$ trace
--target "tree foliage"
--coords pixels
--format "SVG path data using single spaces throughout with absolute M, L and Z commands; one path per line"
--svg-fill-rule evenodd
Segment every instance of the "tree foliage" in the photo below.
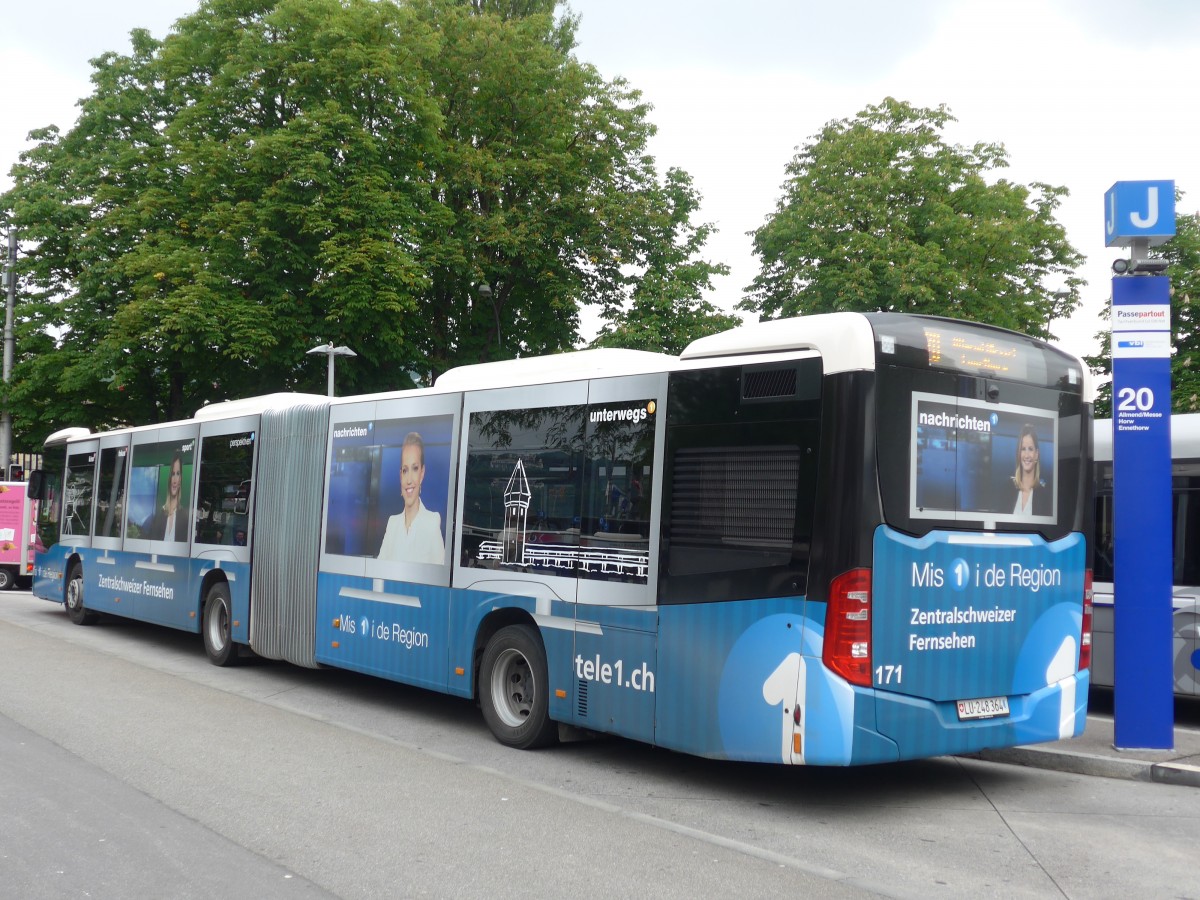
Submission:
M 729 274 L 727 265 L 710 263 L 699 256 L 713 229 L 710 224 L 692 225 L 692 216 L 698 210 L 700 199 L 689 175 L 678 168 L 667 171 L 663 206 L 645 212 L 651 224 L 646 240 L 644 271 L 626 279 L 633 295 L 629 308 L 611 309 L 606 314 L 607 323 L 593 342 L 593 347 L 618 347 L 678 354 L 695 339 L 737 326 L 741 319 L 722 312 L 703 298 L 704 291 L 712 290 L 712 276 Z
M 1072 248 L 1054 215 L 1067 189 L 1036 182 L 1027 187 L 990 175 L 1007 166 L 1007 153 L 1001 144 L 978 143 L 970 148 L 946 143 L 941 132 L 954 120 L 945 106 L 927 110 L 889 98 L 849 119 L 832 121 L 788 163 L 782 197 L 767 222 L 752 234 L 761 269 L 740 306 L 765 318 L 836 311 L 893 311 L 934 314 L 994 324 L 1049 338 L 1051 320 L 1069 315 L 1079 304 L 1081 280 L 1074 273 L 1083 258 Z
M 323 390 L 325 361 L 304 352 L 324 341 L 351 346 L 359 357 L 337 367 L 341 393 L 399 388 L 427 382 L 452 365 L 570 348 L 577 343 L 581 308 L 589 303 L 612 316 L 635 300 L 641 271 L 668 282 L 677 263 L 682 280 L 707 278 L 693 258 L 709 229 L 689 226 L 695 196 L 680 197 L 679 175 L 661 181 L 645 146 L 654 129 L 638 92 L 621 79 L 608 81 L 574 55 L 576 20 L 544 0 L 207 0 L 160 42 L 135 30 L 130 56 L 108 53 L 94 61 L 93 87 L 72 130 L 43 129 L 13 171 L 15 187 L 0 199 L 0 212 L 23 237 L 18 347 L 12 398 L 17 431 L 39 437 L 62 425 L 139 424 L 185 417 L 205 402 L 278 390 Z
M 1154 249 L 1153 256 L 1169 261 L 1165 275 L 1170 279 L 1172 356 L 1171 363 L 1172 394 L 1171 407 L 1175 413 L 1190 413 L 1200 411 L 1200 212 L 1178 215 L 1176 219 L 1176 235 L 1166 243 Z M 1099 354 L 1086 360 L 1094 373 L 1106 380 L 1098 392 L 1096 416 L 1111 417 L 1112 405 L 1111 310 L 1105 309 L 1101 315 L 1103 326 L 1096 336 L 1102 348 Z M 1184 195 L 1177 190 L 1176 197 L 1177 208 Z

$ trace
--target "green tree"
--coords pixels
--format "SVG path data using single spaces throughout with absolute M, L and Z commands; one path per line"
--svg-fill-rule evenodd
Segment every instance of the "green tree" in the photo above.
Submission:
M 104 425 L 163 421 L 187 416 L 205 402 L 281 389 L 320 389 L 322 361 L 305 357 L 305 350 L 327 338 L 344 344 L 352 331 L 364 367 L 343 366 L 343 383 L 352 385 L 357 374 L 394 371 L 405 312 L 413 312 L 423 276 L 412 257 L 417 190 L 406 176 L 417 167 L 422 132 L 432 134 L 436 111 L 417 60 L 435 51 L 423 23 L 410 35 L 395 4 L 329 0 L 212 0 L 161 43 L 135 31 L 133 57 L 107 54 L 97 62 L 94 93 L 83 101 L 79 123 L 63 139 L 50 129 L 14 170 L 16 186 L 3 200 L 24 238 L 38 243 L 28 255 L 24 282 L 32 291 L 26 332 L 60 334 L 53 352 L 25 353 L 13 376 L 21 396 L 48 402 L 19 407 L 36 433 L 64 424 Z M 408 54 L 395 53 L 401 35 Z
M 17 268 L 23 290 L 15 323 L 17 355 L 10 396 L 16 447 L 31 429 L 39 441 L 47 431 L 62 425 L 157 419 L 143 391 L 124 391 L 125 379 L 116 374 L 139 349 L 135 344 L 114 357 L 103 344 L 114 317 L 135 291 L 135 281 L 122 263 L 137 243 L 136 198 L 151 187 L 152 160 L 162 154 L 162 128 L 171 110 L 152 73 L 159 44 L 139 29 L 131 34 L 133 53 L 126 58 L 109 52 L 93 61 L 93 93 L 83 105 L 76 126 L 66 135 L 49 126 L 30 135 L 37 143 L 13 170 L 17 186 L 3 198 L 8 220 L 32 252 L 22 252 Z
M 430 65 L 433 92 L 441 113 L 439 153 L 431 157 L 425 183 L 442 218 L 421 232 L 420 252 L 431 275 L 425 331 L 418 343 L 431 377 L 453 364 L 559 351 L 577 343 L 581 304 L 613 309 L 625 300 L 623 269 L 637 265 L 645 253 L 643 233 L 653 226 L 646 197 L 657 195 L 656 171 L 645 145 L 653 130 L 639 94 L 620 78 L 606 83 L 594 69 L 563 51 L 574 46 L 574 19 L 555 20 L 544 8 L 523 16 L 461 15 L 454 6 L 429 0 L 420 7 L 440 36 L 439 52 Z M 505 7 L 539 6 L 513 2 Z
M 429 213 L 417 174 L 437 126 L 437 106 L 429 96 L 423 61 L 436 53 L 436 40 L 424 23 L 396 4 L 333 0 L 228 0 L 206 4 L 167 40 L 158 61 L 164 77 L 177 93 L 179 110 L 166 129 L 172 148 L 171 194 L 143 198 L 159 221 L 172 222 L 173 255 L 148 240 L 139 243 L 138 261 L 160 272 L 169 260 L 161 292 L 127 308 L 112 339 L 119 345 L 138 341 L 141 334 L 179 336 L 167 354 L 176 359 L 194 353 L 197 372 L 212 373 L 203 359 L 223 356 L 222 379 L 212 386 L 229 397 L 292 388 L 319 389 L 323 360 L 306 360 L 304 351 L 325 340 L 352 345 L 360 357 L 338 371 L 342 391 L 393 388 L 419 357 L 407 337 L 429 278 L 417 259 L 418 221 Z
M 65 134 L 46 128 L 13 170 L 15 187 L 0 199 L 0 211 L 27 241 L 21 266 L 20 359 L 14 373 L 18 430 L 39 436 L 64 424 L 96 426 L 164 421 L 189 415 L 205 402 L 278 390 L 324 390 L 324 361 L 304 353 L 325 340 L 351 346 L 360 356 L 337 369 L 340 392 L 382 390 L 425 383 L 453 364 L 572 348 L 584 303 L 611 313 L 629 302 L 632 291 L 626 272 L 648 270 L 664 280 L 673 249 L 658 244 L 695 234 L 683 219 L 668 229 L 659 208 L 666 195 L 645 145 L 653 130 L 639 93 L 619 78 L 609 82 L 574 56 L 576 19 L 545 0 L 207 0 L 160 42 L 134 31 L 132 55 L 101 56 L 77 125 Z
M 606 314 L 607 322 L 591 347 L 617 347 L 678 354 L 694 339 L 738 326 L 741 319 L 722 312 L 703 298 L 703 292 L 712 289 L 712 276 L 728 274 L 728 265 L 710 262 L 699 257 L 714 228 L 709 224 L 693 225 L 692 218 L 700 206 L 700 199 L 689 174 L 673 167 L 667 172 L 661 198 L 647 214 L 652 226 L 646 238 L 645 265 L 637 274 L 625 278 L 631 292 L 629 307 L 610 309 Z
M 1155 249 L 1151 256 L 1169 261 L 1165 275 L 1170 279 L 1172 357 L 1171 362 L 1172 396 L 1171 406 L 1174 412 L 1187 413 L 1200 411 L 1200 309 L 1194 301 L 1200 302 L 1200 212 L 1177 215 L 1175 237 Z M 1105 309 L 1101 314 L 1103 326 L 1096 336 L 1102 348 L 1100 353 L 1086 359 L 1092 371 L 1104 381 L 1098 392 L 1096 411 L 1097 417 L 1110 417 L 1112 412 L 1111 310 Z M 1184 195 L 1178 189 L 1176 195 L 1177 208 Z
M 934 314 L 995 324 L 1048 338 L 1052 320 L 1067 316 L 1079 305 L 1082 280 L 1073 273 L 1083 260 L 1053 216 L 1067 189 L 1036 182 L 1027 187 L 988 175 L 1007 166 L 1007 153 L 1001 144 L 978 143 L 969 148 L 946 143 L 941 132 L 954 120 L 945 106 L 927 110 L 889 98 L 849 119 L 832 121 L 788 163 L 782 197 L 766 223 L 752 234 L 762 268 L 739 307 L 765 318 L 836 311 L 893 311 Z

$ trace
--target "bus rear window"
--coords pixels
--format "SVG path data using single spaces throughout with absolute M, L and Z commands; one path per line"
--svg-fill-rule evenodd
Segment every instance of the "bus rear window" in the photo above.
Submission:
M 895 528 L 919 535 L 942 527 L 1008 531 L 1038 531 L 1050 540 L 1083 527 L 1076 508 L 1085 488 L 1080 461 L 1087 448 L 1083 432 L 1086 414 L 1079 392 L 978 377 L 885 365 L 878 370 L 877 420 L 880 491 L 886 521 Z
M 1056 521 L 1055 476 L 1059 443 L 1057 416 L 1051 411 L 1010 404 L 990 403 L 933 394 L 913 393 L 910 424 L 909 515 L 915 519 L 1052 523 Z

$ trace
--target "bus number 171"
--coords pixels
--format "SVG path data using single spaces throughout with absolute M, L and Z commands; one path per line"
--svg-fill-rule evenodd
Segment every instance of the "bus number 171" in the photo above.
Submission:
M 902 665 L 882 665 L 875 668 L 875 683 L 882 685 L 894 683 L 898 684 L 902 682 Z

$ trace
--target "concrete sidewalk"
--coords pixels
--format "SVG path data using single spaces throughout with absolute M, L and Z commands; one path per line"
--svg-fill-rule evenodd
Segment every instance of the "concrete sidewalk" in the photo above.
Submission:
M 1200 728 L 1175 727 L 1174 748 L 1170 750 L 1119 750 L 1114 747 L 1114 723 L 1112 717 L 1091 715 L 1088 719 L 1084 734 L 1079 737 L 1050 743 L 984 751 L 973 756 L 986 760 L 1102 777 L 1149 781 L 1171 784 L 1200 787 Z

